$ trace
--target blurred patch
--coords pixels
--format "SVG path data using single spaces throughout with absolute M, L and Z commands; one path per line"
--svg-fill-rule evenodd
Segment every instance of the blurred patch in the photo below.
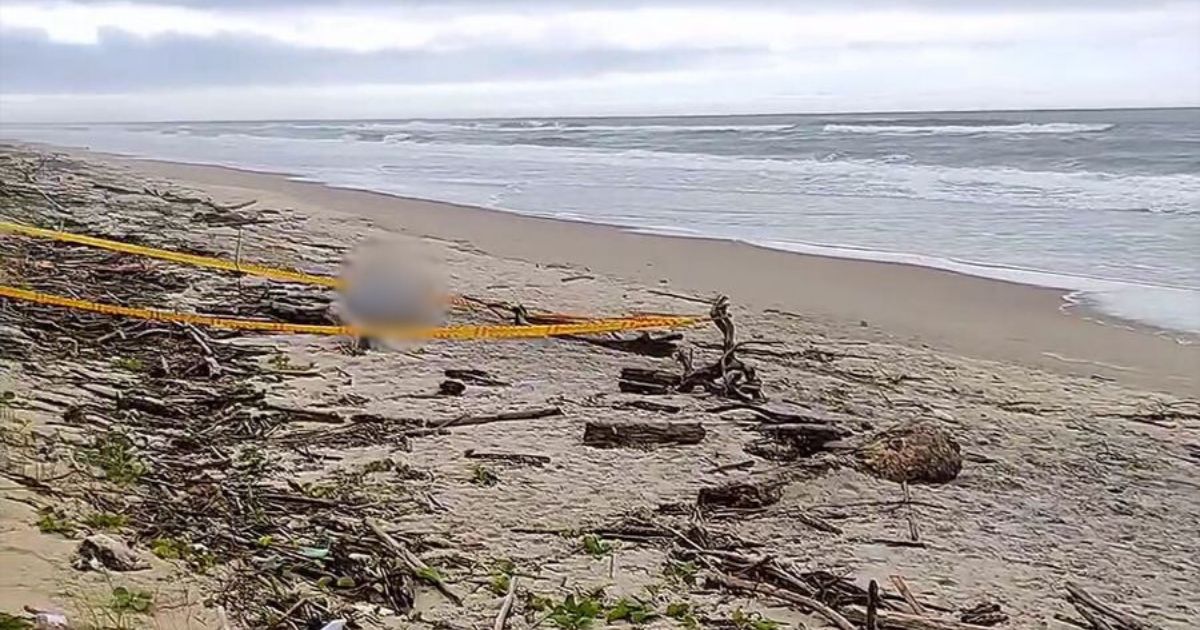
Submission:
M 443 272 L 435 257 L 412 242 L 386 237 L 375 237 L 360 246 L 348 258 L 341 272 L 342 286 L 338 312 L 346 323 L 367 328 L 399 328 L 419 326 L 439 326 L 445 324 L 448 296 Z

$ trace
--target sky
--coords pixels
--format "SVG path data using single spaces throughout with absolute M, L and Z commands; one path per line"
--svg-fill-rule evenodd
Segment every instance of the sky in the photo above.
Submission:
M 209 0 L 62 1 L 0 0 L 0 122 L 621 115 L 1183 106 L 1200 106 L 1200 0 Z

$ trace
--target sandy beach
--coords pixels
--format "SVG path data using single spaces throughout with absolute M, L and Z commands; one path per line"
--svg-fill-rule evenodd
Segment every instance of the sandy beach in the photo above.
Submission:
M 247 199 L 259 199 L 309 212 L 367 219 L 380 228 L 446 240 L 465 242 L 491 255 L 546 265 L 563 265 L 647 285 L 673 288 L 705 295 L 724 294 L 750 309 L 787 311 L 835 327 L 861 327 L 854 334 L 873 339 L 936 348 L 969 357 L 1022 364 L 1060 373 L 1113 379 L 1132 385 L 1182 394 L 1200 390 L 1200 346 L 1177 341 L 1200 342 L 1187 334 L 1155 331 L 1069 309 L 1062 291 L 967 276 L 957 273 L 907 265 L 796 254 L 727 241 L 640 234 L 608 226 L 521 216 L 482 209 L 323 186 L 272 175 L 218 167 L 115 158 L 118 162 L 140 171 Z
M 47 148 L 2 148 L 0 218 L 89 234 L 333 274 L 348 251 L 372 234 L 389 234 L 437 250 L 456 293 L 555 311 L 611 315 L 632 311 L 705 312 L 704 300 L 728 295 L 740 339 L 768 342 L 741 355 L 761 380 L 766 407 L 836 425 L 838 438 L 804 456 L 767 457 L 760 448 L 771 424 L 709 391 L 643 396 L 617 388 L 623 369 L 675 370 L 678 361 L 567 340 L 423 345 L 353 354 L 337 338 L 214 334 L 202 356 L 187 332 L 165 332 L 179 356 L 151 347 L 145 322 L 78 317 L 0 297 L 0 388 L 13 393 L 1 425 L 0 560 L 0 611 L 53 606 L 76 618 L 115 584 L 129 581 L 155 594 L 154 616 L 134 619 L 149 628 L 302 627 L 302 616 L 348 616 L 363 628 L 489 628 L 508 600 L 507 628 L 546 627 L 567 596 L 603 589 L 607 607 L 627 597 L 659 611 L 646 627 L 732 628 L 749 614 L 816 628 L 837 622 L 788 601 L 720 583 L 721 576 L 770 581 L 752 567 L 733 572 L 729 553 L 807 576 L 833 575 L 862 590 L 873 579 L 890 597 L 884 606 L 895 628 L 1070 628 L 1056 617 L 1079 618 L 1064 590 L 1072 582 L 1157 627 L 1193 628 L 1200 609 L 1193 592 L 1200 542 L 1179 533 L 1199 530 L 1200 345 L 1065 309 L 1062 292 L 917 267 L 785 253 L 732 242 L 668 237 L 292 181 L 287 176 L 66 151 L 51 159 Z M 262 280 L 91 254 L 73 245 L 37 250 L 17 237 L 1 236 L 4 283 L 54 288 L 86 262 L 152 279 L 130 300 L 200 313 L 226 307 L 252 317 L 281 300 Z M 949 483 L 898 483 L 861 468 L 866 445 L 906 422 L 934 424 L 961 445 L 962 471 Z M 115 530 L 150 566 L 129 574 L 79 572 L 69 566 L 79 540 L 96 528 L 86 518 L 101 511 L 130 515 Z M 694 422 L 705 431 L 699 442 L 599 449 L 580 442 L 586 424 L 597 422 Z M 390 579 L 391 569 L 353 565 L 346 553 L 393 563 L 371 523 L 378 523 L 439 575 L 409 571 L 413 612 L 401 614 L 365 594 Z M 121 490 L 77 453 L 114 431 L 126 431 L 147 469 Z M 697 508 L 697 493 L 733 482 L 778 488 L 774 502 L 710 512 Z M 701 364 L 720 354 L 722 337 L 712 326 L 686 330 L 683 344 Z M 433 396 L 449 373 L 484 370 L 495 383 L 466 382 L 463 396 Z M 238 401 L 239 386 L 259 390 L 262 402 L 236 402 L 198 418 L 200 391 Z M 694 526 L 722 544 L 685 557 L 672 533 Z M 532 410 L 557 410 L 546 417 L 455 426 L 456 420 Z M 230 366 L 199 376 L 176 365 L 189 352 Z M 119 294 L 119 282 L 103 277 L 77 292 L 98 301 Z M 243 495 L 242 462 L 252 446 L 259 494 Z M 306 308 L 331 298 L 290 289 L 282 296 Z M 854 593 L 836 605 L 849 618 L 864 605 Z M 48 513 L 74 527 L 37 531 Z M 911 606 L 893 585 L 905 583 L 925 606 Z M 147 509 L 153 503 L 177 504 L 187 517 Z M 298 570 L 323 550 L 324 572 Z M 61 256 L 38 268 L 30 252 Z M 247 417 L 270 422 L 240 434 Z M 181 541 L 183 552 L 162 553 L 166 541 Z M 443 580 L 462 605 L 431 585 Z M 1003 616 L 970 616 L 981 605 Z M 237 514 L 257 514 L 242 530 Z

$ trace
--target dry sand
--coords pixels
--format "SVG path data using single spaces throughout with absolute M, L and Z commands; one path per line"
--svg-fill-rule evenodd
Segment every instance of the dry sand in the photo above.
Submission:
M 482 210 L 325 187 L 228 169 L 83 156 L 89 163 L 70 166 L 83 181 L 94 178 L 200 191 L 222 205 L 257 200 L 251 211 L 277 210 L 274 221 L 246 229 L 241 250 L 246 259 L 331 273 L 347 248 L 374 231 L 398 232 L 441 249 L 456 291 L 565 311 L 602 313 L 698 308 L 656 292 L 731 295 L 742 337 L 779 341 L 788 352 L 751 356 L 770 398 L 847 415 L 864 434 L 909 419 L 933 419 L 949 428 L 968 454 L 961 476 L 945 486 L 914 486 L 911 508 L 870 505 L 899 499 L 900 487 L 843 467 L 788 486 L 780 503 L 757 515 L 711 522 L 712 529 L 762 543 L 764 552 L 866 581 L 901 574 L 922 598 L 955 608 L 992 600 L 1011 616 L 1008 628 L 1068 628 L 1053 616 L 1072 612 L 1062 593 L 1065 581 L 1077 581 L 1164 627 L 1195 628 L 1200 612 L 1195 583 L 1200 573 L 1200 521 L 1200 421 L 1183 398 L 1200 390 L 1200 347 L 1063 313 L 1057 292 L 910 267 L 787 254 L 731 243 L 638 235 L 607 227 L 519 217 Z M 618 542 L 611 563 L 578 552 L 578 540 L 514 531 L 520 528 L 575 529 L 603 526 L 635 510 L 694 500 L 699 488 L 726 480 L 762 478 L 788 466 L 746 455 L 743 447 L 757 436 L 740 424 L 704 411 L 716 403 L 691 394 L 655 399 L 683 407 L 674 418 L 703 422 L 709 433 L 703 444 L 642 451 L 592 449 L 579 444 L 584 421 L 654 419 L 658 414 L 619 406 L 640 397 L 617 392 L 616 376 L 625 365 L 671 369 L 673 363 L 564 341 L 441 344 L 347 357 L 332 338 L 271 337 L 297 364 L 314 363 L 314 374 L 273 385 L 272 395 L 291 404 L 330 405 L 350 394 L 363 398 L 359 411 L 397 417 L 436 419 L 553 404 L 565 410 L 562 417 L 484 425 L 414 440 L 411 453 L 390 452 L 385 446 L 326 449 L 336 461 L 323 471 L 280 470 L 281 475 L 322 475 L 388 455 L 429 476 L 416 482 L 380 475 L 412 497 L 412 508 L 390 522 L 415 540 L 444 540 L 449 548 L 425 554 L 468 596 L 461 610 L 424 589 L 418 599 L 421 620 L 388 618 L 366 627 L 489 627 L 501 599 L 472 584 L 490 560 L 509 558 L 530 574 L 522 588 L 552 596 L 606 584 L 614 594 L 637 594 L 663 582 L 664 548 Z M 31 530 L 30 493 L 0 476 L 0 612 L 43 599 L 71 609 L 76 575 L 65 563 L 72 544 Z M 88 398 L 71 380 L 12 362 L 0 364 L 0 387 L 23 392 L 15 411 L 37 431 L 73 431 L 34 391 Z M 694 603 L 713 627 L 740 607 L 820 628 L 819 621 L 763 600 L 671 587 L 669 597 Z M 136 234 L 153 244 L 169 237 L 230 255 L 236 246 L 235 230 L 188 224 L 176 217 L 155 233 Z M 93 205 L 69 210 L 97 234 L 123 235 L 131 197 L 96 191 Z M 463 398 L 413 398 L 436 388 L 444 369 L 471 367 L 502 375 L 511 387 L 470 387 Z M 549 467 L 497 466 L 498 485 L 472 484 L 474 461 L 462 456 L 466 449 L 550 456 Z M 836 523 L 842 534 L 819 532 L 795 517 L 799 511 Z M 892 546 L 909 535 L 909 510 L 925 547 Z M 214 297 L 192 290 L 171 305 L 195 307 Z M 1144 420 L 1169 404 L 1187 413 L 1151 424 Z M 714 474 L 715 465 L 752 460 L 751 470 Z M 145 578 L 176 586 L 168 568 L 158 567 Z M 715 343 L 715 330 L 688 332 L 690 342 Z M 159 622 L 159 627 L 209 627 L 202 622 Z M 509 627 L 531 626 L 519 613 Z

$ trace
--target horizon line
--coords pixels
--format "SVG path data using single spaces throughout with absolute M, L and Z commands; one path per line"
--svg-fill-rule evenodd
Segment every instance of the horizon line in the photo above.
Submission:
M 350 121 L 475 121 L 541 119 L 563 120 L 612 119 L 713 118 L 728 117 L 805 116 L 811 117 L 849 115 L 952 114 L 1009 113 L 1097 112 L 1102 111 L 1148 111 L 1200 109 L 1200 103 L 1190 105 L 1115 107 L 1063 107 L 976 109 L 856 110 L 805 112 L 717 113 L 596 115 L 526 115 L 463 117 L 428 117 L 424 116 L 340 118 L 336 117 L 309 118 L 175 119 L 105 121 L 90 121 L 84 120 L 48 122 L 7 122 L 0 119 L 0 125 L 67 125 L 74 124 L 97 125 L 202 123 L 323 122 Z

